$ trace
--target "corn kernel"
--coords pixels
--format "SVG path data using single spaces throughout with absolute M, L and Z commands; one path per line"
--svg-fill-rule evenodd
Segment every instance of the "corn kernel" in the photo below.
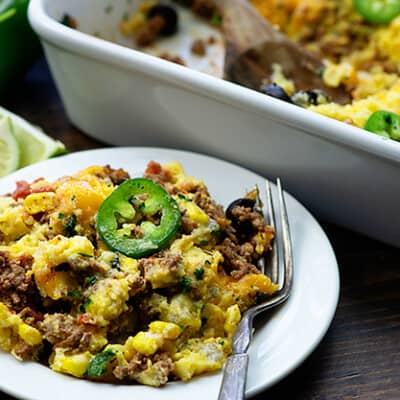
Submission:
M 83 377 L 88 368 L 92 355 L 88 352 L 66 356 L 63 350 L 57 349 L 51 360 L 50 365 L 51 369 L 55 371 L 64 373 L 69 374 L 76 377 Z
M 239 322 L 240 322 L 241 316 L 240 310 L 238 305 L 234 305 L 229 307 L 226 312 L 226 317 L 224 325 L 224 329 L 227 334 L 229 335 L 233 335 Z
M 127 350 L 133 349 L 142 354 L 149 356 L 155 353 L 163 344 L 163 338 L 161 334 L 148 332 L 140 332 L 136 335 L 128 339 L 125 346 L 126 346 Z
M 151 323 L 150 322 L 149 328 L 150 332 L 160 334 L 166 339 L 174 340 L 175 339 L 181 334 L 182 330 L 179 326 L 173 323 L 166 322 L 162 321 L 155 321 Z
M 40 332 L 36 329 L 24 323 L 23 323 L 18 326 L 18 334 L 24 341 L 26 343 L 29 345 L 34 346 L 40 344 L 42 341 L 42 337 Z

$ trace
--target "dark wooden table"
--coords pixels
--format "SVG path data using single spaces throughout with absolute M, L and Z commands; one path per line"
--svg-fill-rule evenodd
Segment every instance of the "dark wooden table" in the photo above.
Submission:
M 380 243 L 335 226 L 320 221 L 326 231 L 335 251 L 339 264 L 341 280 L 341 297 L 335 318 L 327 334 L 315 351 L 297 370 L 272 388 L 259 395 L 253 399 L 330 400 L 368 399 L 395 400 L 400 399 L 400 250 Z M 104 147 L 104 145 L 86 136 L 68 122 L 62 104 L 44 61 L 42 60 L 29 73 L 24 81 L 16 87 L 3 103 L 4 106 L 41 126 L 54 137 L 63 141 L 71 152 L 79 150 Z M 13 400 L 13 399 L 0 391 L 0 400 Z

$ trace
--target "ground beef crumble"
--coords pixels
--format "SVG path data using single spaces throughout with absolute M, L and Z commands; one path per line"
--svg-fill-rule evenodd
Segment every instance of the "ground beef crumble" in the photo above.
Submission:
M 224 257 L 223 265 L 226 271 L 230 272 L 230 275 L 235 279 L 239 279 L 247 274 L 252 273 L 260 273 L 256 266 L 249 261 L 252 253 L 248 254 L 242 252 L 242 245 L 235 243 L 229 238 L 225 238 L 222 243 L 218 248 L 221 252 Z
M 207 190 L 204 186 L 197 187 L 193 197 L 193 201 L 202 209 L 207 213 L 207 215 L 217 223 L 222 231 L 229 237 L 234 238 L 234 231 L 231 225 L 231 223 L 226 217 L 224 210 L 222 206 L 217 204 L 214 200 L 212 200 Z
M 169 171 L 165 169 L 163 169 L 161 165 L 158 163 L 154 161 L 150 161 L 148 164 L 146 169 L 144 173 L 144 178 L 149 179 L 162 186 L 165 188 L 165 184 L 168 183 L 172 182 L 172 177 Z
M 36 359 L 39 347 L 40 346 L 32 346 L 28 344 L 21 340 L 15 345 L 14 349 L 14 353 L 17 358 L 21 360 L 32 360 Z
M 140 267 L 143 268 L 145 275 L 147 270 L 156 263 L 160 270 L 176 271 L 179 264 L 182 260 L 182 256 L 178 254 L 166 253 L 161 258 L 156 257 L 142 258 L 139 262 Z
M 151 374 L 154 386 L 162 386 L 166 384 L 168 380 L 168 377 L 173 370 L 173 362 L 167 353 L 156 354 L 151 357 L 147 357 L 137 352 L 126 366 L 117 366 L 113 371 L 114 376 L 119 380 L 136 380 L 138 376 L 149 368 L 153 369 Z
M 47 315 L 43 321 L 39 324 L 39 328 L 44 338 L 50 342 L 55 348 L 59 348 L 83 351 L 88 350 L 91 340 L 96 328 L 94 326 L 78 323 L 73 317 L 59 313 L 57 314 Z
M 144 272 L 145 279 L 151 286 L 160 288 L 171 285 L 175 282 L 177 283 L 181 278 L 179 267 L 180 267 L 182 260 L 182 256 L 178 254 L 168 253 L 164 253 L 157 257 L 142 258 L 139 262 L 139 266 Z
M 104 168 L 104 176 L 109 178 L 114 185 L 119 185 L 130 178 L 130 176 L 128 172 L 127 172 L 123 169 L 122 168 L 116 169 L 111 168 L 108 164 Z
M 39 322 L 43 321 L 44 317 L 43 313 L 35 310 L 28 306 L 29 307 L 26 307 L 18 314 L 21 319 L 27 324 L 36 328 L 38 328 Z
M 247 222 L 251 223 L 254 230 L 260 232 L 265 230 L 266 224 L 264 218 L 260 213 L 256 211 L 252 211 L 252 209 L 247 207 L 237 206 L 232 209 L 232 214 L 235 218 L 235 219 L 241 223 Z
M 266 224 L 263 215 L 251 208 L 238 205 L 231 210 L 232 215 L 236 224 L 232 235 L 224 239 L 219 248 L 224 257 L 224 268 L 234 279 L 239 279 L 249 273 L 260 273 L 256 265 L 262 255 L 256 252 L 257 243 L 256 236 L 260 232 L 271 236 L 272 239 L 274 233 L 272 228 Z M 243 232 L 238 231 L 243 227 Z
M 116 378 L 120 380 L 129 379 L 134 379 L 141 372 L 146 369 L 147 365 L 147 360 L 145 356 L 137 352 L 130 361 L 128 365 L 114 367 L 113 373 Z
M 0 252 L 0 301 L 10 308 L 17 312 L 19 312 L 26 307 L 36 304 L 39 300 L 39 295 L 36 286 L 32 277 L 27 275 L 27 272 L 31 269 L 33 260 L 32 256 L 20 256 L 14 259 L 10 259 L 8 252 Z

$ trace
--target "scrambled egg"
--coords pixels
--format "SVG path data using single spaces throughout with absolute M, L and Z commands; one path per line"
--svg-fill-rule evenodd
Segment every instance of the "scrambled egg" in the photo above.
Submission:
M 251 0 L 252 3 L 264 17 L 294 40 L 303 45 L 307 49 L 317 54 L 324 60 L 326 67 L 323 73 L 323 78 L 326 85 L 333 87 L 343 86 L 352 96 L 351 104 L 341 105 L 332 103 L 310 106 L 311 110 L 341 121 L 363 128 L 367 119 L 374 111 L 383 110 L 400 114 L 399 87 L 400 61 L 400 16 L 385 25 L 375 25 L 365 22 L 354 8 L 352 0 Z
M 231 351 L 231 340 L 244 311 L 255 303 L 257 294 L 271 294 L 277 289 L 268 277 L 258 272 L 253 264 L 270 248 L 273 232 L 267 225 L 240 244 L 235 236 L 236 232 L 222 210 L 211 198 L 203 182 L 185 174 L 180 164 L 173 162 L 162 167 L 153 162 L 148 165 L 147 177 L 160 182 L 176 201 L 182 216 L 182 227 L 170 244 L 150 257 L 134 259 L 115 252 L 104 244 L 97 233 L 95 217 L 101 204 L 128 175 L 123 171 L 99 166 L 90 167 L 72 176 L 63 177 L 52 183 L 42 179 L 30 184 L 18 184 L 25 189 L 0 197 L 0 348 L 23 360 L 32 359 L 47 363 L 52 370 L 79 378 L 116 382 L 134 382 L 159 387 L 172 378 L 187 381 L 194 376 L 220 370 Z M 231 274 L 228 251 L 224 243 L 229 235 L 230 252 L 242 249 L 235 257 L 245 260 L 242 266 L 251 266 L 237 275 Z M 251 255 L 242 255 L 244 247 Z

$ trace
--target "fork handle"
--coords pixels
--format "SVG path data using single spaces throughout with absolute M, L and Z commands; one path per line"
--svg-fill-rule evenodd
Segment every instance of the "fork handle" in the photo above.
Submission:
M 225 365 L 223 378 L 219 394 L 218 400 L 243 400 L 245 397 L 245 390 L 247 373 L 248 361 L 248 355 L 245 353 L 241 354 L 235 354 L 229 357 Z

